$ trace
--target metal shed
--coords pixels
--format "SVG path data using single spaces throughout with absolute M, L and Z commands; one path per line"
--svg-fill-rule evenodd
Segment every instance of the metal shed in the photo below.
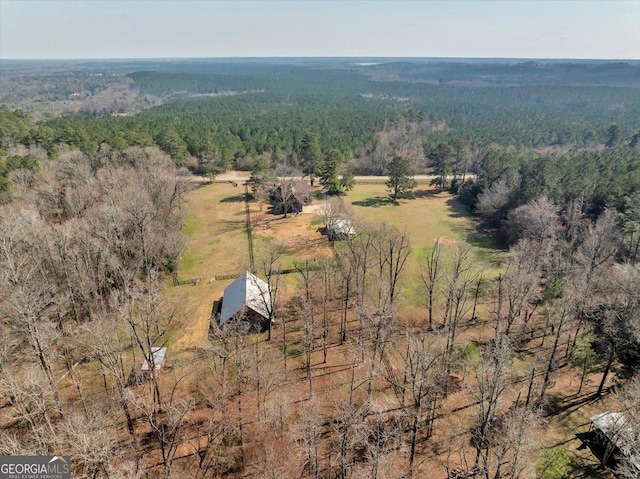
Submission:
M 160 370 L 164 363 L 167 347 L 152 347 L 151 355 L 152 355 L 154 367 L 154 370 Z M 150 366 L 146 357 L 141 368 L 142 372 L 150 370 Z
M 351 221 L 347 219 L 333 219 L 335 220 L 328 221 L 326 227 L 329 240 L 334 241 L 345 239 L 355 234 L 355 229 L 353 226 Z

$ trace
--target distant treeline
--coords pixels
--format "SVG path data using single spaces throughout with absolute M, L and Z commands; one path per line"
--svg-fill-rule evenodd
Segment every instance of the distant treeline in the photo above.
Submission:
M 457 88 L 403 83 L 389 84 L 370 82 L 357 93 L 350 94 L 328 80 L 314 89 L 307 83 L 301 91 L 282 89 L 274 91 L 267 86 L 263 92 L 224 97 L 183 99 L 144 111 L 134 116 L 93 118 L 77 115 L 65 116 L 25 128 L 14 124 L 3 114 L 0 141 L 39 144 L 50 152 L 56 143 L 65 143 L 78 147 L 91 156 L 103 142 L 119 149 L 130 145 L 147 146 L 156 143 L 181 162 L 187 154 L 197 157 L 214 152 L 228 160 L 278 150 L 290 155 L 306 129 L 319 134 L 327 148 L 337 148 L 356 157 L 371 144 L 373 136 L 394 112 L 417 111 L 420 115 L 446 122 L 448 129 L 432 132 L 426 140 L 433 141 L 460 136 L 478 147 L 493 145 L 535 148 L 559 145 L 592 146 L 606 142 L 606 128 L 613 123 L 619 125 L 623 138 L 630 138 L 636 131 L 640 114 L 640 97 L 635 89 L 618 88 L 572 87 Z M 186 83 L 175 82 L 172 74 L 167 82 L 152 81 L 145 87 L 168 92 L 214 93 L 224 91 L 251 91 L 262 84 L 201 82 L 188 75 Z M 167 128 L 181 148 L 172 148 L 159 139 Z
M 228 92 L 235 92 L 252 91 L 264 89 L 264 82 L 253 78 L 232 75 L 177 73 L 161 73 L 149 71 L 131 73 L 133 74 L 127 75 L 134 80 L 141 93 L 164 97 L 177 95 L 218 94 Z
M 583 61 L 579 62 L 561 61 L 526 61 L 497 63 L 490 60 L 477 60 L 473 62 L 462 60 L 458 61 L 418 62 L 409 61 L 393 63 L 383 63 L 367 68 L 374 78 L 391 73 L 406 81 L 436 81 L 443 84 L 465 84 L 469 86 L 525 86 L 542 85 L 639 87 L 640 64 L 636 62 L 625 62 Z

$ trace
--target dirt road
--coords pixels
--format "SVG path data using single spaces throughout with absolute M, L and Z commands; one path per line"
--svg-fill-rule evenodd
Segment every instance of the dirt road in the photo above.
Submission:
M 250 175 L 250 172 L 242 171 L 228 171 L 216 176 L 214 182 L 236 182 L 241 183 L 249 179 Z M 384 183 L 388 180 L 388 176 L 354 176 L 356 183 Z M 428 183 L 437 176 L 434 175 L 415 175 L 414 178 L 420 183 Z M 206 183 L 210 181 L 207 177 L 199 176 L 193 175 L 195 176 L 188 177 L 190 181 L 201 183 Z M 476 175 L 468 174 L 467 173 L 466 178 L 472 178 Z

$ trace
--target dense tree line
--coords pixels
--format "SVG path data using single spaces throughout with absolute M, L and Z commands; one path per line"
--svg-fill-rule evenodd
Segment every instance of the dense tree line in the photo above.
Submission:
M 228 75 L 176 73 L 161 73 L 149 71 L 134 72 L 128 76 L 134 80 L 141 93 L 154 95 L 160 97 L 169 97 L 177 95 L 186 95 L 237 93 L 264 89 L 264 82 L 250 77 Z
M 118 147 L 117 139 L 121 137 L 131 142 L 137 140 L 126 131 L 146 133 L 147 138 L 156 139 L 160 125 L 170 120 L 193 156 L 200 156 L 204 150 L 202 143 L 207 136 L 216 148 L 227 155 L 227 159 L 278 149 L 292 154 L 305 128 L 317 132 L 323 139 L 326 148 L 336 148 L 359 157 L 370 143 L 373 134 L 381 130 L 384 122 L 396 110 L 405 111 L 408 107 L 403 103 L 361 97 L 357 95 L 332 95 L 322 92 L 300 93 L 293 90 L 245 94 L 231 97 L 190 99 L 175 102 L 149 110 L 130 118 L 110 118 L 91 120 L 80 117 L 68 117 L 49 122 L 47 127 L 54 129 L 54 142 L 73 142 L 88 153 L 95 151 L 102 141 Z M 443 89 L 430 92 L 433 98 L 412 102 L 411 106 L 431 118 L 445 120 L 455 135 L 466 138 L 476 146 L 486 146 L 493 143 L 525 147 L 542 147 L 552 145 L 570 145 L 589 146 L 607 142 L 607 126 L 615 122 L 622 127 L 625 139 L 631 137 L 635 125 L 629 123 L 634 107 L 633 92 L 614 90 L 606 92 L 600 103 L 594 101 L 589 92 L 561 91 L 557 92 L 470 90 L 453 91 Z M 452 138 L 452 133 L 435 131 L 427 135 L 430 142 Z M 621 104 L 621 108 L 613 111 L 604 108 L 611 103 Z M 236 146 L 227 153 L 230 136 Z M 421 95 L 426 94 L 421 90 L 410 93 Z
M 147 404 L 130 401 L 126 389 L 128 377 L 123 358 L 129 354 L 152 363 L 153 346 L 162 341 L 171 320 L 171 311 L 165 309 L 160 294 L 159 275 L 172 269 L 181 245 L 179 230 L 181 223 L 179 210 L 185 185 L 177 181 L 175 165 L 167 155 L 156 149 L 130 148 L 119 154 L 102 153 L 94 166 L 77 150 L 62 151 L 56 161 L 42 161 L 38 171 L 23 170 L 13 179 L 14 201 L 0 208 L 0 310 L 3 333 L 0 343 L 0 387 L 3 391 L 3 407 L 9 407 L 12 419 L 0 430 L 0 448 L 3 454 L 46 454 L 52 449 L 61 447 L 72 452 L 82 463 L 76 473 L 94 477 L 106 470 L 107 458 L 113 454 L 125 460 L 114 436 L 101 433 L 121 411 L 126 430 L 133 434 L 133 415 L 146 413 L 152 428 L 157 418 Z M 98 402 L 74 369 L 89 358 L 96 361 L 106 389 L 112 387 L 113 397 Z M 162 402 L 157 376 L 152 369 L 149 392 L 156 406 Z M 77 396 L 70 402 L 62 390 L 71 384 Z M 169 403 L 166 410 L 179 406 Z
M 478 175 L 475 181 L 467 182 L 460 190 L 461 198 L 482 217 L 489 226 L 500 228 L 507 240 L 516 238 L 521 225 L 514 225 L 512 218 L 514 212 L 524 205 L 543 197 L 547 198 L 559 205 L 581 199 L 585 213 L 593 218 L 598 217 L 607 208 L 615 209 L 623 215 L 621 220 L 630 239 L 630 244 L 634 245 L 637 225 L 637 192 L 640 188 L 640 149 L 624 146 L 594 151 L 577 150 L 546 155 L 502 150 L 490 150 L 479 159 Z M 631 247 L 636 258 L 635 246 Z
M 528 61 L 509 60 L 496 62 L 485 59 L 449 61 L 417 61 L 413 59 L 408 61 L 389 63 L 382 62 L 364 69 L 371 77 L 383 79 L 385 74 L 395 75 L 400 79 L 407 81 L 437 82 L 441 84 L 464 84 L 477 87 L 488 86 L 562 85 L 586 86 L 593 85 L 622 86 L 637 87 L 637 77 L 640 67 L 636 62 L 585 61 L 579 62 L 568 62 L 560 60 Z

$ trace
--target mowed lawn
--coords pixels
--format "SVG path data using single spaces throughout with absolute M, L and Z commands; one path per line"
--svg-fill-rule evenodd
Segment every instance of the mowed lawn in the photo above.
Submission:
M 344 198 L 345 203 L 351 207 L 356 219 L 367 222 L 378 222 L 385 221 L 402 230 L 406 228 L 409 235 L 413 253 L 408 260 L 403 282 L 406 306 L 412 309 L 425 305 L 419 275 L 418 258 L 425 248 L 434 244 L 438 239 L 443 244 L 452 244 L 457 241 L 464 240 L 472 245 L 478 260 L 478 264 L 486 268 L 485 275 L 493 278 L 499 273 L 505 253 L 496 249 L 493 240 L 479 228 L 478 220 L 472 216 L 456 197 L 447 192 L 441 192 L 426 184 L 420 184 L 410 199 L 399 199 L 398 204 L 394 204 L 389 200 L 388 191 L 384 184 L 360 184 Z
M 477 219 L 473 217 L 456 197 L 447 192 L 439 192 L 430 186 L 422 184 L 415 190 L 412 198 L 399 199 L 397 205 L 390 202 L 385 184 L 360 184 L 343 199 L 351 207 L 356 218 L 368 222 L 387 221 L 402 230 L 405 226 L 411 237 L 412 247 L 416 248 L 434 244 L 437 239 L 442 239 L 445 243 L 460 239 L 464 239 L 472 245 L 480 258 L 491 266 L 499 267 L 502 261 L 502 253 L 497 250 L 491 238 L 480 229 Z
M 229 183 L 217 183 L 203 186 L 187 194 L 186 217 L 183 232 L 185 236 L 185 244 L 178 263 L 178 276 L 181 281 L 200 278 L 198 285 L 167 286 L 168 300 L 181 318 L 180 327 L 176 329 L 173 337 L 176 348 L 206 347 L 209 322 L 213 301 L 221 297 L 224 289 L 231 281 L 211 280 L 216 276 L 228 275 L 242 272 L 248 263 L 248 243 L 246 234 L 245 205 L 243 199 L 244 188 L 240 185 L 236 187 Z
M 186 237 L 185 246 L 179 260 L 178 275 L 181 281 L 200 278 L 198 285 L 167 286 L 168 299 L 183 319 L 172 337 L 176 348 L 208 347 L 207 335 L 212 302 L 222 296 L 224 289 L 234 279 L 214 280 L 215 276 L 238 274 L 248 268 L 249 260 L 243 187 L 224 182 L 200 187 L 188 195 L 187 214 L 183 231 Z M 425 246 L 432 245 L 438 239 L 445 243 L 451 243 L 465 237 L 474 247 L 480 262 L 488 264 L 488 275 L 496 275 L 504 254 L 494 249 L 491 240 L 477 229 L 477 222 L 451 194 L 438 192 L 426 185 L 420 185 L 414 198 L 400 200 L 397 206 L 387 201 L 388 193 L 384 184 L 360 184 L 343 199 L 352 209 L 357 223 L 386 221 L 402 229 L 407 228 L 412 246 L 412 254 L 406 266 L 403 295 L 407 311 L 415 312 L 423 306 L 417 258 Z M 254 231 L 254 249 L 257 257 L 267 244 L 276 241 L 285 244 L 287 254 L 282 258 L 284 267 L 290 267 L 294 260 L 301 260 L 330 255 L 327 240 L 319 234 L 321 220 L 316 214 L 304 214 L 287 218 L 266 214 L 267 206 L 261 212 L 257 203 L 252 203 L 250 208 Z M 295 283 L 294 278 L 286 278 L 284 282 L 289 286 Z

